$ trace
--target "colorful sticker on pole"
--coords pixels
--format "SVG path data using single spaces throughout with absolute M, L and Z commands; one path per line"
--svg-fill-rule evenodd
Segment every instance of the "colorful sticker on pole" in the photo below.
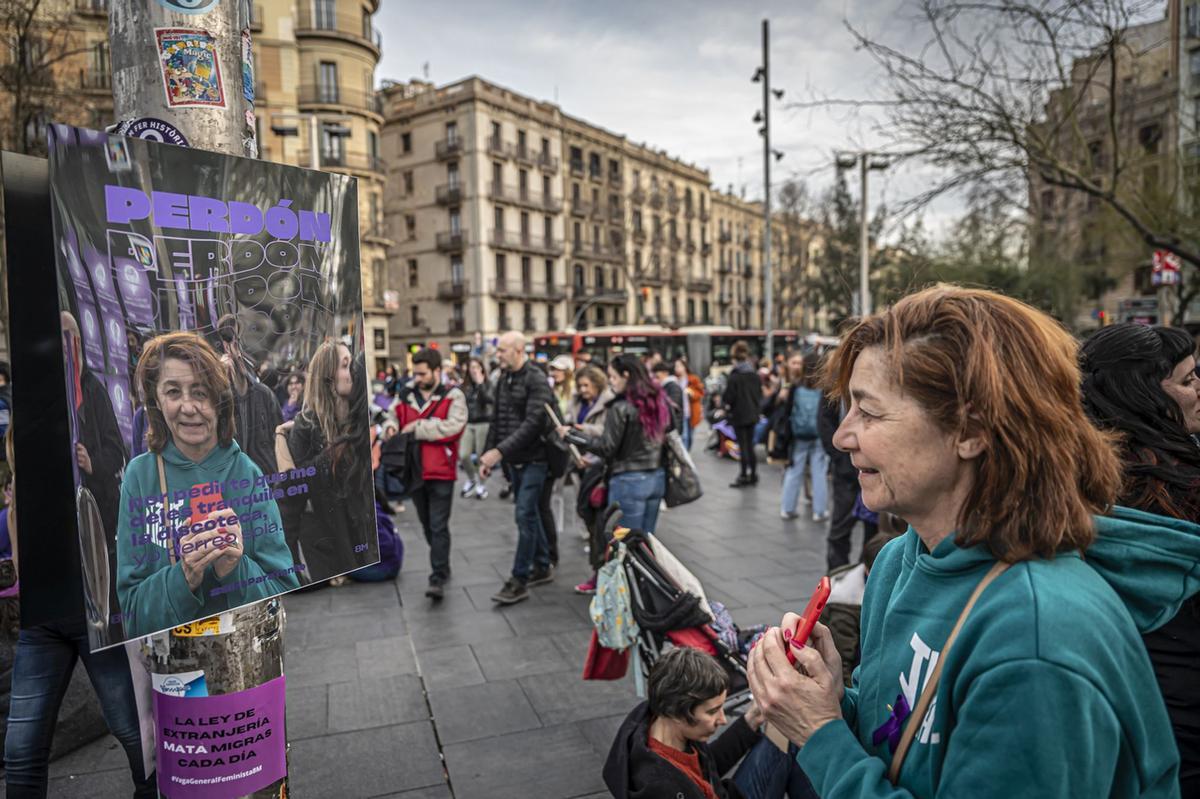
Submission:
M 173 107 L 200 106 L 225 107 L 226 103 L 224 95 L 214 38 L 203 30 L 173 28 L 155 29 L 165 89 L 168 105 Z
M 243 94 L 246 101 L 252 104 L 255 102 L 255 85 L 253 55 L 251 34 L 248 28 L 241 31 L 241 53 Z
M 200 14 L 208 12 L 217 4 L 217 0 L 158 0 L 159 4 L 170 11 L 187 14 Z
M 285 677 L 281 676 L 260 686 L 236 693 L 213 696 L 181 697 L 159 692 L 153 694 L 158 737 L 157 756 L 158 788 L 168 799 L 232 799 L 252 794 L 286 776 L 284 721 Z

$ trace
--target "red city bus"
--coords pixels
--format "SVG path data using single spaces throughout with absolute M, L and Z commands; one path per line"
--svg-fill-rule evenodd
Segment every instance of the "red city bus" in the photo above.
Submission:
M 762 357 L 765 338 L 764 330 L 740 330 L 725 326 L 702 326 L 673 329 L 650 325 L 596 327 L 575 333 L 557 332 L 534 337 L 534 353 L 537 358 L 551 359 L 560 354 L 570 354 L 577 360 L 587 360 L 602 366 L 618 354 L 629 353 L 640 355 L 655 351 L 669 361 L 686 355 L 693 371 L 703 375 L 713 362 L 729 362 L 731 346 L 738 340 L 747 341 L 756 357 Z M 775 330 L 773 336 L 774 352 L 780 353 L 798 345 L 799 337 L 794 330 Z

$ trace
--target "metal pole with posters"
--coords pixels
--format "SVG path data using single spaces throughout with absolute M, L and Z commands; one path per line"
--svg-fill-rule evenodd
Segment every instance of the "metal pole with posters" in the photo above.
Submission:
M 254 158 L 258 155 L 253 107 L 254 78 L 250 40 L 250 5 L 232 0 L 114 0 L 109 16 L 115 117 L 127 126 L 154 131 L 153 139 L 221 153 Z M 284 613 L 278 599 L 271 599 L 175 630 L 143 639 L 142 651 L 153 674 L 204 673 L 209 695 L 231 694 L 257 687 L 282 675 Z M 210 64 L 191 65 L 193 74 L 168 75 L 167 66 L 173 49 L 188 46 L 204 48 L 214 56 Z M 287 795 L 287 776 L 252 794 L 256 797 L 282 797 Z

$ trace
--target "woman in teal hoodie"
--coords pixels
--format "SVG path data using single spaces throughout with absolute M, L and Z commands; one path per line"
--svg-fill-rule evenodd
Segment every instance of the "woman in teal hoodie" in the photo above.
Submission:
M 299 587 L 296 569 L 285 540 L 273 488 L 234 440 L 234 406 L 228 374 L 213 349 L 195 333 L 174 331 L 147 342 L 139 361 L 136 378 L 146 403 L 148 451 L 129 462 L 122 483 L 117 542 L 118 594 L 124 623 L 129 637 L 145 635 L 200 619 Z
M 1049 317 L 1017 301 L 989 292 L 938 286 L 904 298 L 885 313 L 867 318 L 850 331 L 830 362 L 829 383 L 850 408 L 833 441 L 857 466 L 863 502 L 874 511 L 895 513 L 911 522 L 909 532 L 886 546 L 873 567 L 862 608 L 861 662 L 850 689 L 842 687 L 840 658 L 827 629 L 818 625 L 809 648 L 791 647 L 798 667 L 788 663 L 782 633 L 768 633 L 749 659 L 750 684 L 769 721 L 801 749 L 796 758 L 822 797 L 1177 797 L 1179 759 L 1167 714 L 1139 634 L 1167 623 L 1187 597 L 1200 589 L 1200 526 L 1112 506 L 1121 484 L 1114 438 L 1090 425 L 1081 405 L 1075 341 Z M 974 591 L 999 563 L 1009 566 L 984 588 L 949 649 L 946 641 Z M 895 755 L 910 728 L 911 746 L 901 761 Z M 918 703 L 934 675 L 927 710 Z M 797 618 L 789 613 L 780 629 L 791 630 Z

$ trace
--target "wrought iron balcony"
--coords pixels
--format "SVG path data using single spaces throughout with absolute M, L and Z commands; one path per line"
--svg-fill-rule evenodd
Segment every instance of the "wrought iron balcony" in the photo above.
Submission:
M 438 204 L 445 205 L 460 205 L 464 197 L 464 192 L 461 185 L 456 183 L 437 186 L 436 191 L 436 200 Z
M 437 299 L 451 301 L 464 299 L 468 293 L 468 283 L 463 280 L 448 280 L 439 282 L 437 288 Z
M 467 239 L 466 231 L 459 232 L 438 232 L 436 238 L 436 245 L 438 250 L 442 252 L 458 252 L 463 250 Z
M 435 154 L 438 159 L 442 160 L 461 156 L 464 151 L 464 140 L 460 137 L 454 137 L 441 140 L 435 143 Z

